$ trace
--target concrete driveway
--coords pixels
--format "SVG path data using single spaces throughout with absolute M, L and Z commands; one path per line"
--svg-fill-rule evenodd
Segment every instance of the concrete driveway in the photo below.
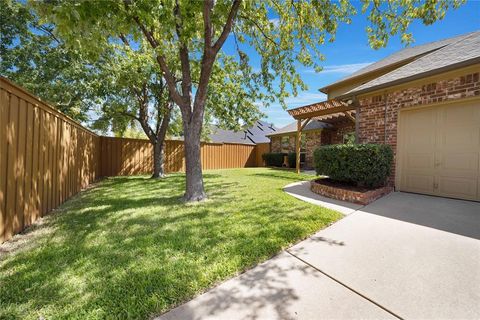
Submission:
M 160 317 L 160 319 L 383 319 L 391 318 L 418 319 L 480 319 L 480 203 L 403 193 L 393 193 L 365 207 L 358 208 L 343 219 L 275 257 L 237 277 L 227 281 L 206 293 Z M 333 202 L 335 206 L 342 205 L 338 202 Z

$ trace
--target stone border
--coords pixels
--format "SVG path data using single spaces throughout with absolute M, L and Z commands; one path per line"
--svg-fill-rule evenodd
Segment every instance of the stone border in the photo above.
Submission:
M 346 201 L 363 205 L 366 205 L 388 194 L 393 191 L 393 188 L 390 186 L 383 187 L 363 192 L 350 190 L 337 187 L 328 186 L 318 183 L 314 180 L 310 182 L 311 186 L 310 187 L 311 191 L 320 195 L 334 199 Z

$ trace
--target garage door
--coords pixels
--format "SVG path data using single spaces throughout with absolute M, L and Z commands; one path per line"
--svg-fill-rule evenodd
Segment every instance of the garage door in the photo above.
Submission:
M 400 112 L 399 156 L 400 182 L 399 189 L 405 191 L 472 200 L 480 200 L 480 101 L 476 100 L 473 102 L 443 105 Z

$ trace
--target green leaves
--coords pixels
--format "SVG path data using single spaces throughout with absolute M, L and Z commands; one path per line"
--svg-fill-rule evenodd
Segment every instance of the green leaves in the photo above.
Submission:
M 321 45 L 328 41 L 334 41 L 338 26 L 343 23 L 348 24 L 357 12 L 351 1 L 346 0 L 332 1 L 292 1 L 265 0 L 261 1 L 243 1 L 236 17 L 230 37 L 235 43 L 235 52 L 221 50 L 215 61 L 214 71 L 210 78 L 208 92 L 208 107 L 213 117 L 230 124 L 243 118 L 247 122 L 259 116 L 258 101 L 267 105 L 273 101 L 279 101 L 286 108 L 285 99 L 307 88 L 298 71 L 302 65 L 319 71 L 324 57 L 321 52 Z M 58 3 L 30 1 L 30 5 L 38 12 L 44 21 L 55 25 L 54 34 L 65 42 L 66 46 L 89 58 L 98 57 L 122 34 L 131 39 L 133 51 L 142 51 L 143 59 L 149 56 L 153 62 L 159 54 L 164 56 L 171 73 L 178 82 L 178 92 L 183 82 L 179 53 L 180 46 L 186 45 L 194 88 L 187 95 L 195 92 L 200 78 L 201 62 L 204 50 L 205 33 L 203 2 L 184 0 L 147 0 L 127 1 L 105 0 L 101 1 L 70 1 Z M 392 0 L 387 2 L 376 0 L 363 0 L 362 11 L 370 22 L 367 32 L 370 45 L 374 48 L 385 47 L 392 36 L 399 35 L 404 43 L 409 44 L 414 40 L 408 30 L 411 23 L 417 19 L 428 25 L 443 18 L 448 9 L 459 7 L 465 0 L 442 0 L 434 1 L 412 0 Z M 211 21 L 214 42 L 218 39 L 223 30 L 232 6 L 232 0 L 216 0 L 211 14 Z M 155 47 L 141 44 L 146 38 L 141 26 L 155 39 Z M 259 65 L 254 65 L 247 55 L 253 49 L 259 57 Z
M 331 179 L 337 181 L 344 182 L 363 187 L 379 187 L 386 183 L 387 179 L 390 175 L 393 158 L 393 151 L 389 145 L 375 144 L 355 144 L 343 145 L 334 145 L 322 146 L 314 151 L 314 163 L 316 171 L 318 175 L 327 175 Z

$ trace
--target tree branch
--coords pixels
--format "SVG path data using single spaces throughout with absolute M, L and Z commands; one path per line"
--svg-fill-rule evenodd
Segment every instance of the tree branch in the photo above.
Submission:
M 187 110 L 191 110 L 191 97 L 192 87 L 191 72 L 188 47 L 182 38 L 182 18 L 180 13 L 180 9 L 179 5 L 178 0 L 176 0 L 175 4 L 174 13 L 178 20 L 176 19 L 175 27 L 178 38 L 180 44 L 179 51 L 182 73 L 182 94 L 185 104 L 189 106 Z
M 234 1 L 221 34 L 213 46 L 213 49 L 215 53 L 216 54 L 220 49 L 223 45 L 232 29 L 233 25 L 242 0 L 234 0 Z
M 213 27 L 211 21 L 211 11 L 213 7 L 213 0 L 205 0 L 204 5 L 203 13 L 204 27 L 204 32 L 205 44 L 204 53 L 212 47 Z
M 170 93 L 172 98 L 175 102 L 178 105 L 182 108 L 184 104 L 182 97 L 179 93 L 176 87 L 176 79 L 172 74 L 163 55 L 156 53 L 156 59 L 159 64 L 162 71 L 165 79 L 169 88 Z M 153 31 L 149 31 L 136 15 L 131 18 L 134 20 L 153 49 L 155 49 L 158 47 L 158 43 L 154 37 Z M 124 3 L 127 9 L 129 8 L 130 0 L 124 0 Z

